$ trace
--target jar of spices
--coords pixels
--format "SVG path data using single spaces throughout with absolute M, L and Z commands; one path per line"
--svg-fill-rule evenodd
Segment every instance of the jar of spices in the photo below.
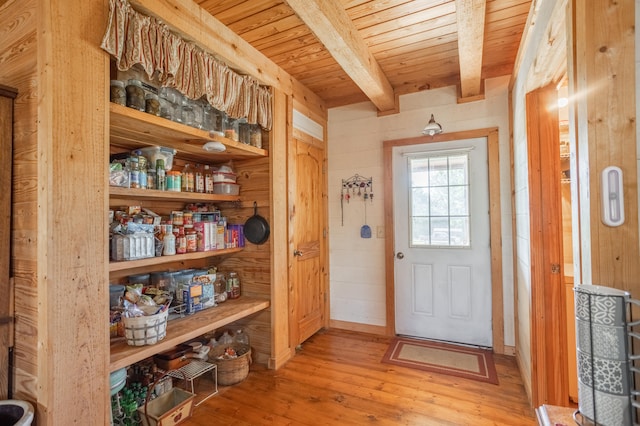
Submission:
M 126 88 L 126 106 L 136 109 L 140 111 L 145 111 L 145 92 L 143 88 L 142 84 L 139 80 L 129 79 Z
M 166 173 L 166 190 L 168 191 L 181 192 L 181 173 L 178 171 L 170 171 Z
M 139 161 L 139 157 L 136 155 L 129 157 L 130 179 L 130 188 L 140 188 L 140 184 Z
M 186 236 L 186 251 L 187 253 L 196 252 L 197 250 L 197 232 L 192 228 L 188 228 L 185 232 Z
M 116 80 L 110 80 L 110 101 L 117 104 L 122 105 L 126 105 L 126 94 L 125 85 L 124 81 Z
M 145 112 L 156 116 L 160 116 L 160 103 L 159 99 L 157 95 L 153 93 L 150 93 L 145 96 Z
M 175 226 L 183 226 L 184 222 L 183 217 L 184 219 L 184 216 L 183 211 L 172 211 L 171 216 L 172 224 Z
M 186 227 L 192 227 L 193 225 L 193 213 L 190 211 L 185 211 L 181 213 L 183 214 L 183 225 Z

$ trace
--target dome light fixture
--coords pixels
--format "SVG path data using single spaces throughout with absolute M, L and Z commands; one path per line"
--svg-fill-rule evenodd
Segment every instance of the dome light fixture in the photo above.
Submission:
M 434 135 L 442 133 L 443 130 L 441 125 L 435 121 L 434 116 L 435 115 L 431 114 L 431 117 L 426 127 L 423 129 L 422 134 L 425 135 L 434 136 Z

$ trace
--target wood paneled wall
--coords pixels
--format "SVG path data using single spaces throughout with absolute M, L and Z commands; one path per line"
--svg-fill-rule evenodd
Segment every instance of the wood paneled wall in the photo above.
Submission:
M 16 304 L 15 315 L 15 334 L 21 337 L 14 342 L 15 368 L 9 373 L 13 375 L 13 397 L 27 399 L 33 402 L 37 401 L 37 388 L 36 384 L 37 372 L 37 250 L 37 141 L 36 117 L 37 105 L 37 75 L 36 0 L 15 0 L 6 2 L 0 10 L 0 83 L 15 87 L 19 93 L 14 105 L 14 143 L 13 158 L 14 164 L 12 194 L 13 203 L 12 214 L 13 218 L 12 259 L 12 272 Z
M 16 298 L 16 354 L 14 397 L 28 399 L 36 405 L 38 425 L 108 422 L 108 371 L 109 349 L 106 297 L 108 275 L 107 230 L 108 190 L 105 166 L 109 155 L 108 102 L 109 58 L 99 47 L 107 21 L 108 0 L 92 0 L 81 4 L 60 0 L 9 0 L 0 4 L 0 83 L 16 87 L 20 93 L 15 105 L 14 140 L 13 232 L 12 242 Z M 151 12 L 207 49 L 234 60 L 228 62 L 274 86 L 275 120 L 269 158 L 239 164 L 245 202 L 234 216 L 239 222 L 253 214 L 253 198 L 258 202 L 261 214 L 271 220 L 272 234 L 267 244 L 248 248 L 241 256 L 220 261 L 221 268 L 237 270 L 243 279 L 244 293 L 272 299 L 271 308 L 244 321 L 254 338 L 258 361 L 277 368 L 293 354 L 288 342 L 286 173 L 287 98 L 294 97 L 317 114 L 327 117 L 323 103 L 307 89 L 268 62 L 245 43 L 236 42 L 232 32 L 222 25 L 207 26 L 210 19 L 190 0 L 166 1 L 135 0 L 136 4 L 146 4 Z
M 576 103 L 576 118 L 578 162 L 578 176 L 580 187 L 580 212 L 582 251 L 581 283 L 604 285 L 630 291 L 635 298 L 640 297 L 640 283 L 637 278 L 640 274 L 639 249 L 636 124 L 635 23 L 635 0 L 624 0 L 613 3 L 603 0 L 575 0 L 573 11 L 574 18 L 572 31 L 575 36 L 569 44 L 575 46 L 574 57 L 574 74 L 570 76 L 571 91 L 580 95 Z M 621 167 L 624 177 L 625 224 L 618 227 L 608 227 L 601 222 L 601 208 L 602 198 L 600 176 L 603 169 L 612 165 Z

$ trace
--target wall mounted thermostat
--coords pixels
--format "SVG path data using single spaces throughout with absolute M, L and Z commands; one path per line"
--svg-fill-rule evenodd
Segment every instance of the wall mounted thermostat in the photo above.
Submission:
M 625 219 L 624 212 L 623 181 L 623 174 L 621 168 L 614 166 L 608 166 L 602 172 L 602 220 L 604 224 L 612 227 L 616 227 L 622 225 Z

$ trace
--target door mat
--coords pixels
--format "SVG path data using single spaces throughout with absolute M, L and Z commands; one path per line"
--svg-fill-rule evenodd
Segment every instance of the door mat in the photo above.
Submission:
M 425 340 L 420 340 L 396 337 L 392 341 L 381 362 L 389 364 L 460 377 L 494 384 L 498 385 L 498 380 L 492 353 L 488 350 Z

